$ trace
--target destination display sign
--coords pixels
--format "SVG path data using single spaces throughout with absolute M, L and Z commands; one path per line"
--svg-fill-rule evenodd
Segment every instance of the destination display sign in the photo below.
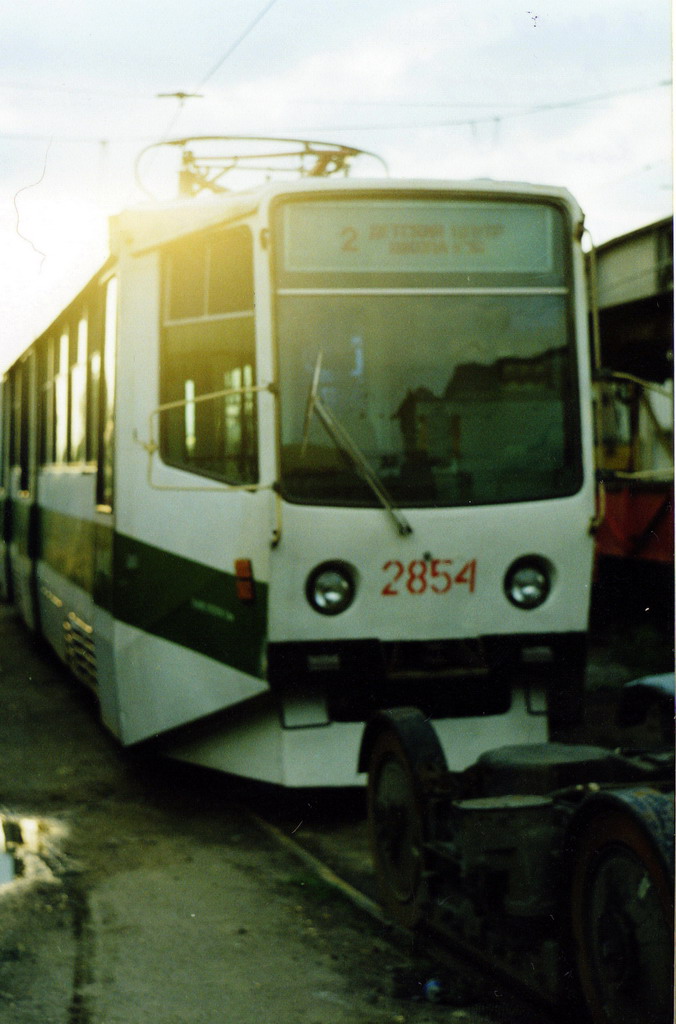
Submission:
M 475 201 L 418 201 L 362 200 L 330 201 L 291 202 L 284 208 L 284 267 L 290 273 L 332 272 L 341 273 L 379 272 L 402 273 L 547 273 L 552 271 L 554 209 L 543 204 Z

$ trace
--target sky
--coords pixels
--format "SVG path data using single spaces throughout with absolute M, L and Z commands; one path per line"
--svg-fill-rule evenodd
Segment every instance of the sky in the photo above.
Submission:
M 3 6 L 0 54 L 0 371 L 51 322 L 105 259 L 108 216 L 148 200 L 135 178 L 134 164 L 141 149 L 159 140 L 206 134 L 276 135 L 327 139 L 376 152 L 386 160 L 392 177 L 459 179 L 485 177 L 565 186 L 576 196 L 596 244 L 672 214 L 671 0 L 474 0 L 192 0 L 190 5 L 167 0 L 35 0 Z M 143 161 L 146 188 L 168 198 L 162 160 Z M 182 102 L 168 94 L 179 92 L 199 94 Z M 364 173 L 380 174 L 378 165 L 363 163 Z

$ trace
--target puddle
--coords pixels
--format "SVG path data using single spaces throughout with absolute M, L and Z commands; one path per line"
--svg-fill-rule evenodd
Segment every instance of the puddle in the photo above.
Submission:
M 51 865 L 55 848 L 64 834 L 63 826 L 49 820 L 27 817 L 11 817 L 0 814 L 0 891 L 18 879 L 33 880 L 55 878 Z
M 0 886 L 7 884 L 13 881 L 16 876 L 16 863 L 12 854 L 2 850 L 0 853 Z
M 18 843 L 22 842 L 21 830 L 17 823 L 0 817 L 0 887 L 11 883 L 17 875 L 17 863 L 14 852 Z

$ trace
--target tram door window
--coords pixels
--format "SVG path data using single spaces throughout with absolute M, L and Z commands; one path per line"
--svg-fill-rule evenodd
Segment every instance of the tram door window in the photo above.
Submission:
M 31 350 L 17 367 L 12 378 L 12 422 L 11 426 L 12 442 L 12 464 L 19 469 L 18 489 L 27 496 L 32 489 L 32 464 L 31 437 L 34 431 L 34 415 L 32 403 L 34 380 L 34 364 L 35 354 Z
M 57 370 L 55 378 L 55 462 L 64 463 L 68 461 L 69 424 L 69 403 L 68 399 L 70 335 L 68 327 L 64 327 L 59 337 L 57 351 Z
M 38 352 L 39 374 L 40 432 L 38 457 L 41 465 L 49 464 L 55 462 L 55 381 L 57 369 L 57 346 L 55 336 L 50 336 L 41 342 Z
M 258 472 L 256 404 L 253 389 L 255 381 L 255 351 L 252 234 L 243 226 L 175 245 L 167 254 L 164 267 L 164 309 L 161 360 L 161 403 L 178 403 L 163 414 L 161 421 L 161 455 L 166 463 L 236 485 L 257 482 Z
M 18 365 L 13 371 L 9 379 L 10 423 L 9 450 L 9 464 L 12 469 L 20 465 L 21 433 L 20 427 L 21 413 L 21 397 L 23 369 L 22 365 Z
M 87 345 L 88 323 L 86 312 L 83 312 L 78 321 L 70 347 L 70 426 L 69 461 L 79 463 L 85 461 L 87 381 Z
M 90 316 L 88 334 L 87 369 L 86 408 L 86 462 L 98 462 L 101 424 L 102 350 L 102 339 L 104 318 L 100 302 L 94 302 L 90 308 Z
M 90 380 L 102 373 L 96 414 L 99 445 L 97 472 L 97 504 L 100 509 L 111 510 L 113 505 L 115 376 L 118 301 L 117 292 L 117 279 L 113 276 L 106 282 L 103 309 L 103 354 L 96 349 L 90 355 Z

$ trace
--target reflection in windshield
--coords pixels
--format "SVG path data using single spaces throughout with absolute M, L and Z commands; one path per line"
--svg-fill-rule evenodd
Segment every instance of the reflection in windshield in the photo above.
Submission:
M 322 350 L 320 350 L 316 362 L 305 414 L 301 452 L 301 457 L 305 456 L 308 440 L 308 436 L 313 414 L 316 414 L 340 452 L 358 473 L 391 517 L 400 536 L 408 536 L 413 530 L 406 519 L 395 506 L 382 481 L 343 425 L 328 406 L 324 404 L 318 393 L 318 386 L 321 372 Z
M 573 369 L 567 343 L 566 295 L 557 293 L 437 294 L 384 292 L 335 294 L 328 291 L 318 294 L 281 294 L 278 309 L 281 398 L 282 470 L 284 494 L 292 501 L 338 504 L 374 505 L 375 496 L 354 467 L 347 464 L 317 420 L 311 423 L 303 446 L 303 429 L 307 396 L 319 350 L 324 351 L 317 397 L 342 423 L 398 506 L 477 504 L 537 499 L 571 493 L 578 487 Z

